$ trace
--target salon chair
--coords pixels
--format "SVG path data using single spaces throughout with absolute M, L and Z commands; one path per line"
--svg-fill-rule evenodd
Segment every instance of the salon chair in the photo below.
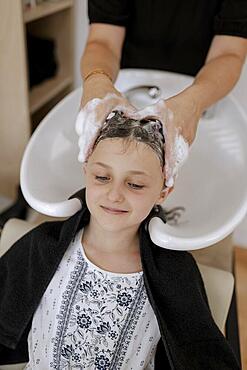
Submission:
M 225 327 L 227 316 L 233 294 L 234 280 L 233 276 L 230 272 L 199 264 L 198 265 L 203 278 L 212 315 L 217 325 L 224 335 L 225 331 Z M 25 234 L 37 225 L 29 223 L 26 221 L 18 219 L 10 219 L 4 226 L 1 236 L 0 243 L 0 257 L 13 245 L 15 241 L 21 238 Z M 26 364 L 22 364 L 8 365 L 0 365 L 0 370 L 23 370 Z

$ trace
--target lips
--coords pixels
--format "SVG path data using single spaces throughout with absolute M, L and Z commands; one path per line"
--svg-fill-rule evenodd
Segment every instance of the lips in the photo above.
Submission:
M 101 206 L 102 209 L 108 213 L 115 214 L 124 214 L 128 212 L 128 211 L 120 209 L 113 208 L 109 207 Z

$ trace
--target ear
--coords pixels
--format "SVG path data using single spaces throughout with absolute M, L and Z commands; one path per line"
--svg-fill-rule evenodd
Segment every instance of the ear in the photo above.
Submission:
M 158 199 L 157 198 L 156 204 L 159 205 L 163 203 L 169 194 L 173 189 L 173 187 L 167 187 L 163 188 Z

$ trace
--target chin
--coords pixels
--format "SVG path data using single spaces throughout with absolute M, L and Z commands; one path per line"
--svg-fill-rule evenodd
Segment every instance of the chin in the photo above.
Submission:
M 100 219 L 102 220 L 97 220 L 97 222 L 100 226 L 103 229 L 107 231 L 113 231 L 111 232 L 121 231 L 127 228 L 133 227 L 133 226 L 129 224 L 124 222 L 121 220 L 116 221 L 112 220 L 113 221 L 108 220 L 104 220 Z
M 102 214 L 101 217 L 94 217 L 95 220 L 100 227 L 104 230 L 110 232 L 120 232 L 129 229 L 138 228 L 139 226 L 139 224 L 137 223 L 129 222 L 120 217 L 113 216 L 109 217 L 102 217 Z

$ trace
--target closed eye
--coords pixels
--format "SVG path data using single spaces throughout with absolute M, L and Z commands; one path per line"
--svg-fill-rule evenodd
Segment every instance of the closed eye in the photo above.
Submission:
M 103 176 L 95 176 L 95 179 L 99 181 L 104 182 L 109 180 L 109 177 Z
M 134 189 L 138 190 L 144 188 L 144 186 L 142 185 L 140 185 L 132 183 L 128 183 L 129 186 Z

